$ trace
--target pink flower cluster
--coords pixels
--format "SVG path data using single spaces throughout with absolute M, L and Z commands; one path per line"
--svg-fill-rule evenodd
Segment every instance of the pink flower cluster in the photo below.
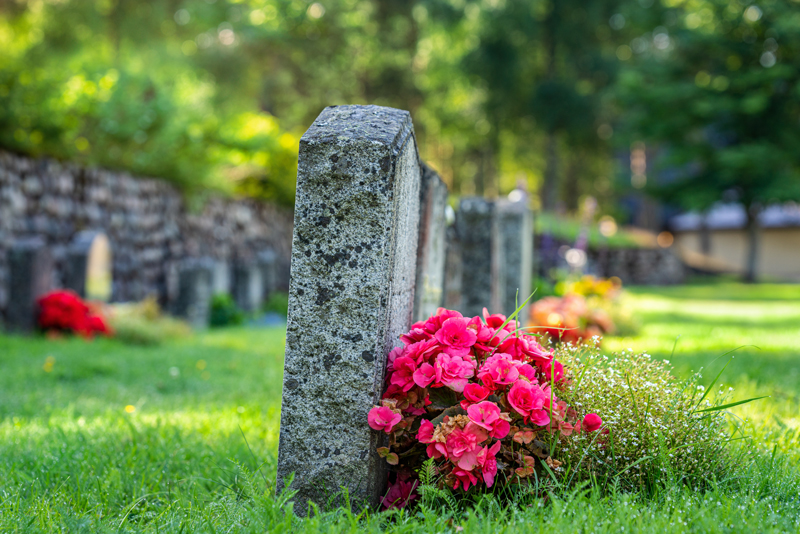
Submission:
M 559 399 L 556 392 L 570 384 L 563 365 L 555 359 L 554 351 L 543 348 L 533 335 L 524 333 L 516 322 L 501 315 L 490 315 L 485 308 L 482 317 L 464 318 L 459 312 L 440 308 L 435 316 L 413 325 L 411 330 L 400 338 L 404 345 L 392 350 L 388 357 L 385 392 L 380 403 L 368 413 L 370 428 L 389 434 L 389 447 L 378 450 L 398 472 L 397 481 L 403 480 L 403 488 L 391 486 L 390 494 L 403 494 L 412 487 L 408 481 L 426 458 L 435 458 L 439 472 L 453 489 L 493 485 L 501 465 L 507 478 L 524 478 L 534 473 L 536 456 L 552 467 L 560 464 L 547 455 L 536 438 L 539 432 L 569 436 L 572 432 L 593 431 L 603 425 L 598 415 L 589 413 L 581 424 L 576 412 Z M 402 502 L 411 502 L 410 493 Z

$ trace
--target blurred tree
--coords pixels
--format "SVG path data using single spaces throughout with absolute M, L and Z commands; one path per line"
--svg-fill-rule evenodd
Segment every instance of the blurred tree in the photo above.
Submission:
M 497 158 L 504 152 L 500 145 L 502 139 L 521 144 L 529 152 L 534 146 L 533 140 L 543 141 L 544 169 L 540 196 L 543 209 L 553 210 L 565 199 L 569 210 L 577 210 L 580 175 L 593 165 L 585 165 L 589 159 L 610 160 L 608 123 L 613 117 L 613 110 L 602 105 L 604 96 L 614 82 L 619 62 L 614 50 L 622 34 L 614 36 L 608 26 L 625 2 L 621 0 L 596 0 L 591 2 L 567 0 L 560 2 L 467 2 L 463 9 L 465 19 L 477 19 L 475 44 L 463 57 L 462 68 L 481 95 L 485 137 L 481 140 L 485 162 L 477 176 L 475 190 L 481 195 L 486 189 L 496 193 Z
M 670 169 L 674 178 L 666 183 L 652 184 L 648 189 L 651 194 L 687 209 L 706 210 L 726 195 L 745 206 L 749 241 L 744 279 L 755 281 L 758 252 L 758 215 L 766 204 L 786 200 L 800 200 L 800 74 L 797 67 L 800 56 L 800 20 L 795 2 L 776 0 L 760 5 L 718 0 L 672 1 L 666 25 L 653 32 L 652 46 L 643 47 L 640 61 L 622 77 L 621 94 L 635 135 L 660 142 L 663 151 L 662 166 Z

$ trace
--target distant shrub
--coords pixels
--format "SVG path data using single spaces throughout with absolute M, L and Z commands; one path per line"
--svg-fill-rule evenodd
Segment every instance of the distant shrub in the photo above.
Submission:
M 284 316 L 288 316 L 288 293 L 277 291 L 270 294 L 269 298 L 266 301 L 263 306 L 263 311 L 268 313 L 271 312 L 279 314 Z
M 113 304 L 109 306 L 109 321 L 113 327 L 117 338 L 125 343 L 137 345 L 158 345 L 170 339 L 183 338 L 191 335 L 191 328 L 186 322 L 163 314 L 155 297 L 149 297 L 140 302 L 134 303 Z
M 225 292 L 212 296 L 210 323 L 211 327 L 219 327 L 233 325 L 243 324 L 245 317 L 244 311 L 240 310 L 231 296 Z

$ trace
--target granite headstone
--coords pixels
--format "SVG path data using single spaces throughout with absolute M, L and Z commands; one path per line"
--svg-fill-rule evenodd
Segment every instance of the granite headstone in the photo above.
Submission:
M 67 251 L 64 286 L 74 291 L 84 299 L 108 302 L 112 294 L 112 255 L 111 246 L 108 238 L 103 232 L 91 231 L 82 231 L 75 235 Z
M 266 301 L 269 297 L 277 288 L 277 255 L 273 249 L 266 249 L 257 255 L 258 259 L 258 263 L 261 271 L 261 278 L 263 298 Z
M 194 329 L 206 329 L 209 324 L 213 277 L 213 261 L 205 258 L 189 258 L 180 263 L 177 270 L 178 282 L 178 289 L 176 301 L 174 307 L 174 312 L 177 316 L 185 318 Z
M 263 300 L 262 273 L 259 265 L 255 262 L 251 261 L 245 262 L 237 262 L 234 267 L 233 278 L 233 297 L 238 307 L 242 310 L 249 313 L 257 312 L 261 307 Z
M 421 176 L 419 239 L 415 297 L 415 321 L 423 320 L 436 313 L 437 309 L 443 305 L 446 250 L 445 234 L 446 230 L 447 187 L 436 172 L 426 165 L 422 163 Z
M 504 259 L 500 267 L 504 271 L 501 280 L 504 285 L 497 289 L 500 293 L 500 307 L 499 312 L 505 315 L 509 315 L 530 296 L 533 273 L 533 216 L 526 199 L 521 201 L 500 200 L 496 201 L 496 211 L 497 223 L 495 227 L 498 233 L 496 238 L 503 252 Z M 518 316 L 523 321 L 527 319 L 529 306 L 527 304 Z
M 457 217 L 457 229 L 461 250 L 462 272 L 462 299 L 460 312 L 467 316 L 481 315 L 483 307 L 488 308 L 491 313 L 501 313 L 500 293 L 499 288 L 503 286 L 503 273 L 500 267 L 503 263 L 503 251 L 496 239 L 497 231 L 496 207 L 494 202 L 480 197 L 468 197 L 461 200 Z
M 37 299 L 53 289 L 53 262 L 51 254 L 44 241 L 37 237 L 16 240 L 8 251 L 8 305 L 6 311 L 6 321 L 8 329 L 15 332 L 26 333 L 32 331 L 36 326 L 38 308 Z
M 326 108 L 300 140 L 293 242 L 278 467 L 278 491 L 282 490 L 288 476 L 294 472 L 295 512 L 305 516 L 308 500 L 323 505 L 343 487 L 348 489 L 353 509 L 377 505 L 386 487 L 385 463 L 375 451 L 386 442 L 386 435 L 369 428 L 366 416 L 383 392 L 386 357 L 391 348 L 400 345 L 399 336 L 410 327 L 413 315 L 419 216 L 420 169 L 413 127 L 409 112 L 377 106 L 342 106 Z

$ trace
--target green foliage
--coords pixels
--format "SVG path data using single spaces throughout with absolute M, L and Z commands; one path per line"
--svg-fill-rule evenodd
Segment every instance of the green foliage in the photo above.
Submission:
M 239 325 L 243 323 L 245 318 L 244 312 L 238 308 L 234 300 L 230 294 L 217 294 L 213 296 L 211 301 L 210 326 L 217 327 L 235 325 Z
M 662 143 L 664 153 L 659 163 L 674 177 L 651 186 L 651 193 L 690 209 L 705 210 L 728 193 L 728 200 L 738 200 L 748 208 L 776 201 L 800 199 L 800 138 L 796 126 L 800 111 L 800 75 L 794 66 L 800 54 L 800 25 L 793 2 L 779 1 L 751 6 L 719 0 L 703 0 L 699 2 L 676 2 L 671 15 L 673 24 L 661 31 L 664 48 L 651 47 L 622 79 L 620 90 L 634 134 Z
M 289 298 L 288 293 L 280 291 L 275 291 L 270 294 L 263 306 L 263 311 L 276 313 L 286 317 L 288 316 L 288 302 Z
M 165 315 L 161 311 L 155 297 L 150 297 L 138 303 L 114 304 L 106 307 L 109 322 L 114 332 L 114 338 L 126 344 L 139 345 L 158 345 L 170 340 L 174 340 L 188 337 L 191 333 L 191 328 L 185 321 Z
M 289 205 L 293 202 L 298 137 L 281 129 L 273 116 L 257 110 L 246 94 L 222 101 L 227 90 L 203 65 L 187 60 L 194 43 L 180 39 L 168 3 L 105 3 L 65 2 L 28 9 L 0 8 L 0 37 L 5 53 L 0 62 L 0 146 L 16 151 L 59 158 L 165 178 L 191 191 L 208 188 L 230 193 L 237 191 Z M 142 38 L 151 44 L 141 48 Z

